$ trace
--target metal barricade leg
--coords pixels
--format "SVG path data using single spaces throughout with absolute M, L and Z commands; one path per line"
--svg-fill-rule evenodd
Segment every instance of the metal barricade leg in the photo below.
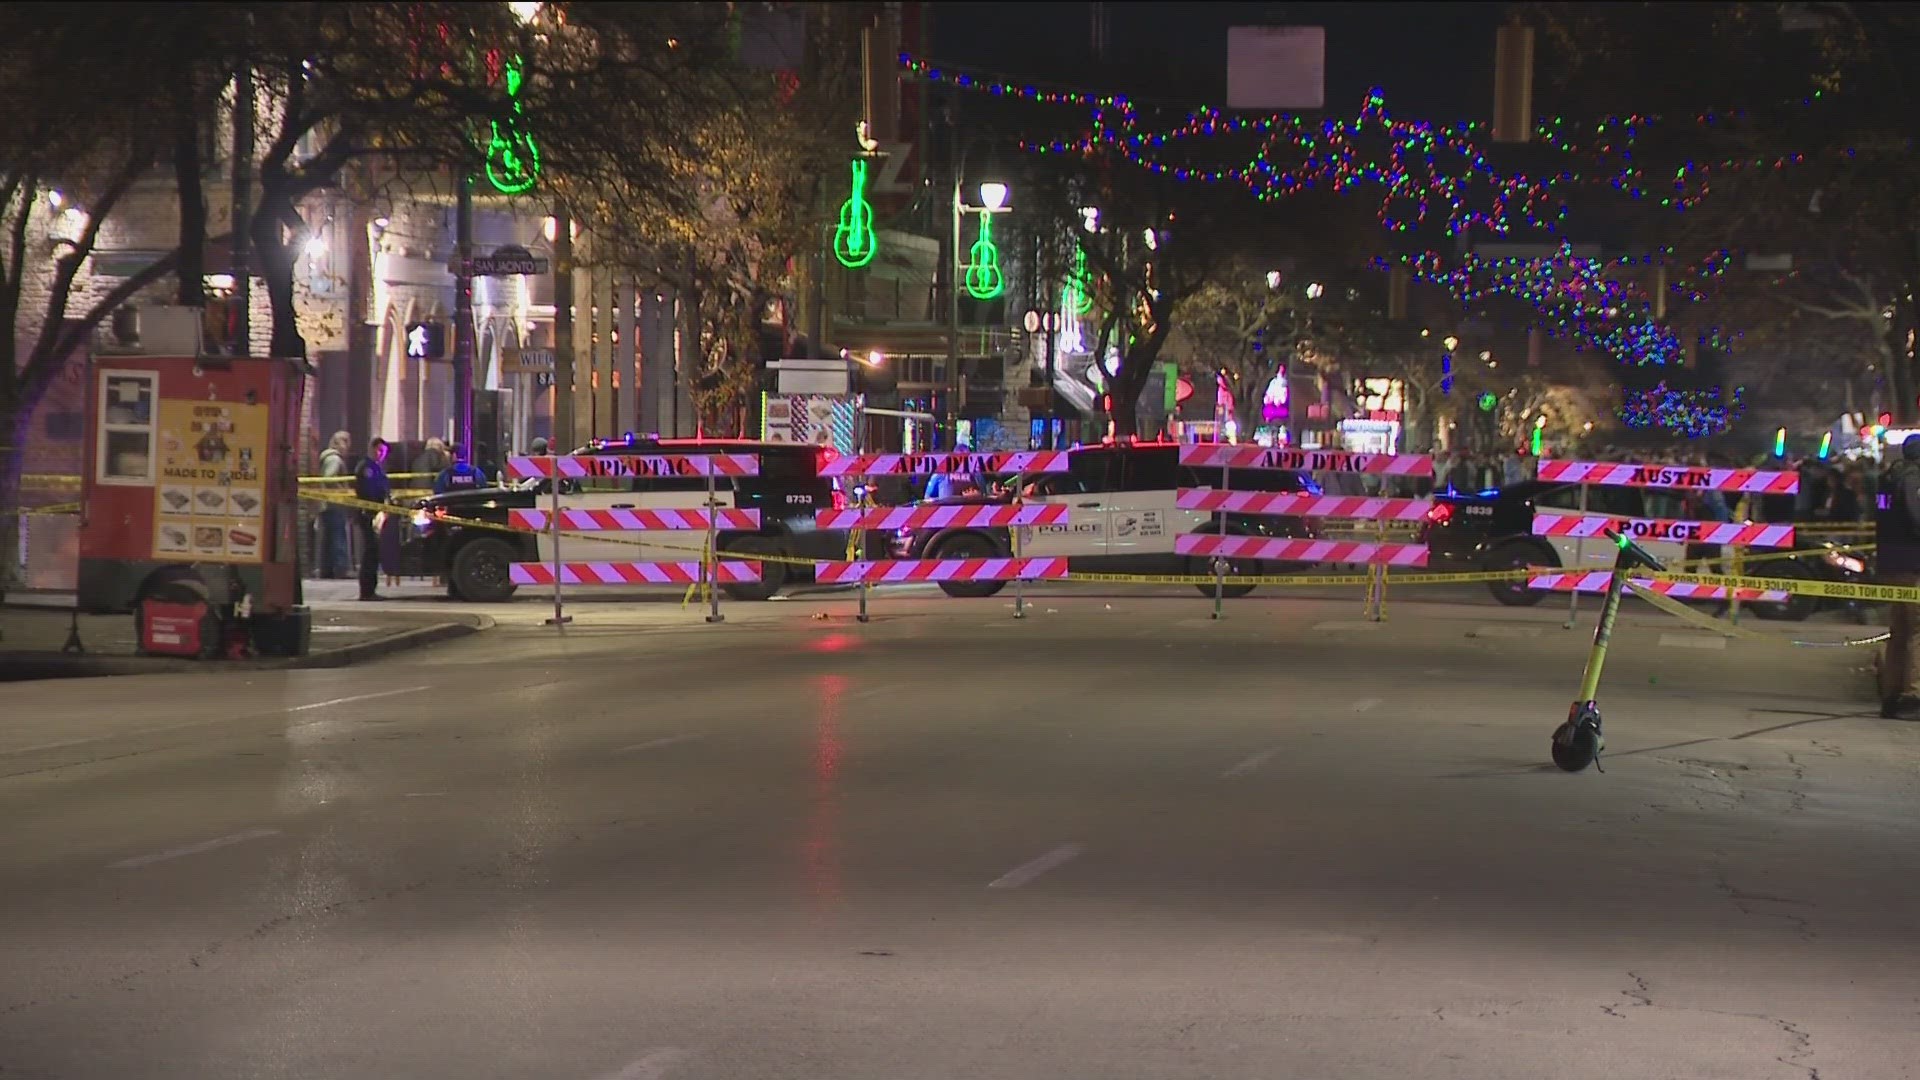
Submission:
M 1014 607 L 1014 619 L 1022 619 L 1026 617 L 1024 598 L 1023 579 L 1017 574 L 1014 579 L 1015 600 Z M 1010 529 L 1012 557 L 1017 560 L 1021 557 L 1021 526 L 1016 522 Z M 1016 473 L 1015 478 L 1014 497 L 1012 503 L 1016 510 L 1023 505 L 1024 481 L 1024 473 Z
M 1744 575 L 1744 552 L 1741 546 L 1730 545 L 1728 549 L 1730 553 L 1729 575 L 1736 578 Z M 1728 617 L 1730 623 L 1737 625 L 1741 608 L 1740 594 L 1738 588 L 1728 588 Z
M 1577 588 L 1569 593 L 1569 607 L 1566 621 L 1563 625 L 1563 629 L 1572 629 L 1577 616 L 1578 600 L 1581 594 Z M 1584 537 L 1575 537 L 1575 572 L 1585 573 L 1584 552 Z M 1579 511 L 1584 516 L 1588 510 L 1589 485 L 1581 483 Z
M 848 562 L 864 560 L 866 556 L 865 545 L 866 529 L 854 529 L 849 534 L 846 556 Z M 858 608 L 856 620 L 862 624 L 870 622 L 869 608 L 871 581 L 863 577 L 858 586 Z M 871 509 L 875 504 L 871 496 L 871 476 L 861 476 L 859 485 L 860 495 L 855 505 L 862 512 Z
M 707 509 L 708 521 L 706 545 L 703 562 L 703 574 L 708 592 L 709 611 L 705 619 L 708 624 L 723 623 L 724 617 L 719 610 L 719 591 L 717 579 L 717 523 L 719 504 L 717 499 L 714 464 L 710 459 L 707 464 Z
M 562 482 L 558 472 L 557 459 L 548 459 L 552 469 L 549 486 L 549 523 L 554 613 L 545 623 L 564 633 L 564 626 L 572 620 L 563 611 L 560 513 L 559 490 Z
M 1225 558 L 1217 552 L 1213 562 L 1215 574 L 1215 592 L 1212 619 L 1217 620 L 1223 618 L 1224 573 L 1226 566 Z M 1223 464 L 1221 471 L 1221 481 L 1223 494 L 1231 491 L 1229 476 L 1230 468 Z M 1224 509 L 1220 513 L 1219 527 L 1218 531 L 1223 543 L 1226 535 L 1226 515 Z

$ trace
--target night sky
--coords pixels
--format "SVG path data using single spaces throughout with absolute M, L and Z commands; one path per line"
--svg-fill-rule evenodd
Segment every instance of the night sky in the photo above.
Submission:
M 1223 104 L 1225 95 L 1227 26 L 1236 25 L 1318 25 L 1327 28 L 1327 111 L 1337 115 L 1352 115 L 1371 86 L 1385 89 L 1389 109 L 1400 116 L 1445 122 L 1490 119 L 1494 36 L 1508 6 L 1494 3 L 1200 3 L 1107 3 L 1110 32 L 1109 59 L 1128 72 L 1127 85 L 1073 88 L 1113 90 L 1153 96 L 1170 105 Z M 1075 84 L 1069 73 L 1087 60 L 1090 35 L 1090 3 L 933 3 L 932 59 L 1051 87 Z

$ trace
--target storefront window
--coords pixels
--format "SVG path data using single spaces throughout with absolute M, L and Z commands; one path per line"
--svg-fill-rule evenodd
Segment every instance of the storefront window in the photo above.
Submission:
M 154 372 L 101 371 L 99 432 L 97 448 L 96 480 L 103 483 L 148 485 L 153 483 L 156 381 Z

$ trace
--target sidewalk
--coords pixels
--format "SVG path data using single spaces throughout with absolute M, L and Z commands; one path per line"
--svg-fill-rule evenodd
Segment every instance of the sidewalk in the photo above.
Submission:
M 278 657 L 236 661 L 200 661 L 184 658 L 139 656 L 133 615 L 79 615 L 76 625 L 84 652 L 73 656 L 62 652 L 74 622 L 70 596 L 55 594 L 25 595 L 14 593 L 0 607 L 0 682 L 29 679 L 215 670 L 336 667 L 490 629 L 494 620 L 483 614 L 398 609 L 369 605 L 348 609 L 327 606 L 315 607 L 309 655 L 302 657 Z

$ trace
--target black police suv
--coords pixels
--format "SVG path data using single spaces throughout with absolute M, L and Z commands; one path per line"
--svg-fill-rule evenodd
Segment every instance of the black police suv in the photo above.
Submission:
M 817 559 L 844 559 L 848 533 L 815 529 L 813 513 L 845 504 L 843 495 L 820 470 L 833 451 L 806 445 L 729 440 L 640 439 L 596 442 L 576 455 L 758 454 L 761 469 L 756 477 L 715 477 L 715 494 L 722 507 L 761 510 L 759 531 L 720 531 L 718 549 L 743 554 L 768 554 Z M 430 496 L 417 501 L 403 530 L 399 572 L 406 576 L 444 576 L 450 597 L 481 602 L 508 600 L 517 589 L 509 580 L 508 564 L 551 559 L 548 535 L 461 526 L 446 518 L 507 524 L 509 510 L 551 506 L 550 480 L 541 479 Z M 707 504 L 707 478 L 699 476 L 563 478 L 558 499 L 561 509 L 699 509 Z M 686 561 L 697 558 L 705 537 L 697 532 L 651 531 L 569 535 L 561 539 L 561 557 L 566 562 Z M 763 561 L 760 583 L 724 586 L 727 596 L 743 600 L 767 600 L 788 583 L 812 580 L 810 567 Z

